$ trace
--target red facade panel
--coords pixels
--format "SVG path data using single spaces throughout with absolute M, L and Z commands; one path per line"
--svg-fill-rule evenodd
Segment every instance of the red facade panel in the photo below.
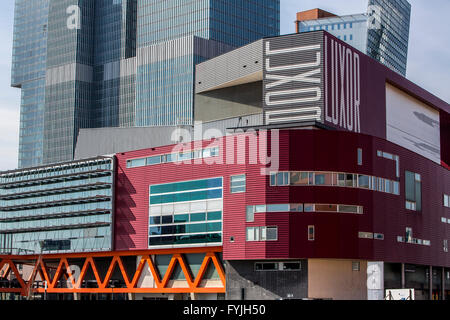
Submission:
M 318 258 L 363 259 L 378 261 L 401 262 L 439 266 L 450 266 L 450 254 L 443 251 L 443 239 L 450 239 L 450 224 L 441 223 L 441 217 L 450 218 L 450 209 L 443 207 L 442 195 L 450 192 L 450 175 L 449 170 L 417 154 L 382 139 L 366 135 L 347 132 L 315 130 L 281 130 L 279 136 L 279 152 L 280 160 L 279 171 L 327 171 L 365 174 L 400 181 L 400 196 L 353 188 L 313 186 L 309 187 L 293 186 L 270 187 L 269 176 L 261 175 L 260 170 L 268 166 L 260 163 L 249 164 L 249 142 L 246 143 L 246 164 L 164 164 L 130 169 L 126 169 L 126 160 L 138 157 L 170 153 L 173 146 L 129 152 L 117 155 L 119 171 L 117 181 L 116 226 L 116 250 L 147 249 L 149 185 L 220 176 L 224 178 L 223 193 L 224 197 L 223 236 L 224 260 L 294 258 Z M 335 213 L 255 213 L 255 222 L 246 223 L 246 206 L 261 204 L 279 204 L 283 203 L 306 203 L 360 205 L 364 207 L 363 215 Z M 422 175 L 422 211 L 417 212 L 405 210 L 405 169 Z M 278 226 L 278 241 L 246 242 L 246 229 L 250 226 Z M 230 175 L 246 174 L 246 193 L 230 194 Z M 413 228 L 413 237 L 432 241 L 430 246 L 397 242 L 397 236 L 404 236 L 406 227 Z M 400 178 L 396 178 L 395 161 L 376 156 L 378 150 L 400 156 Z M 222 138 L 215 142 L 221 145 L 220 158 L 224 159 L 232 150 L 237 153 L 238 149 L 236 145 L 226 151 L 229 144 Z M 384 240 L 358 239 L 358 232 L 384 233 Z M 308 241 L 307 233 L 308 225 L 315 225 L 315 241 Z M 357 165 L 357 148 L 363 149 L 363 165 Z M 203 146 L 208 146 L 213 141 L 204 141 Z

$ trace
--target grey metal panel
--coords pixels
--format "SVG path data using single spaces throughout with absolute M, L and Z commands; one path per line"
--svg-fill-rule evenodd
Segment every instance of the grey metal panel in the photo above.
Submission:
M 197 65 L 196 68 L 196 93 L 206 92 L 211 90 L 239 84 L 262 80 L 262 49 L 263 40 L 257 41 L 219 56 Z M 250 80 L 243 80 L 245 78 Z
M 208 135 L 208 133 L 214 134 L 221 132 L 223 134 L 219 136 L 225 136 L 229 128 L 243 127 L 252 126 L 259 126 L 263 124 L 263 116 L 262 112 L 257 114 L 239 117 L 230 118 L 221 120 L 214 121 L 201 123 L 203 134 L 201 135 Z M 196 122 L 194 128 L 198 130 L 199 123 Z M 208 137 L 204 137 L 207 139 Z
M 78 159 L 105 154 L 111 154 L 129 151 L 174 144 L 170 137 L 177 127 L 144 127 L 142 128 L 112 128 L 90 129 L 80 129 L 77 144 L 75 150 L 75 159 Z
M 262 125 L 262 113 L 253 115 L 202 123 L 197 123 L 193 126 L 146 127 L 136 128 L 111 128 L 89 129 L 80 129 L 75 150 L 75 159 L 80 159 L 98 156 L 100 155 L 111 154 L 175 144 L 181 141 L 185 142 L 189 142 L 193 140 L 198 136 L 204 137 L 205 135 L 209 136 L 220 137 L 226 135 L 228 128 L 234 128 L 240 126 L 255 126 Z M 200 131 L 194 133 L 194 129 Z M 182 141 L 179 136 L 183 137 Z

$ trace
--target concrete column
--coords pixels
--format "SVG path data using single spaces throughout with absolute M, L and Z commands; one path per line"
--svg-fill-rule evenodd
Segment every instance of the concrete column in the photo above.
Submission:
M 190 293 L 190 296 L 191 300 L 197 300 L 197 295 L 194 293 Z
M 75 301 L 79 301 L 80 299 L 80 293 L 73 293 L 73 298 Z
M 405 289 L 406 286 L 405 285 L 406 280 L 405 277 L 405 265 L 403 262 L 401 265 L 401 288 L 404 289 Z
M 131 301 L 135 300 L 135 294 L 133 293 L 128 293 L 128 300 L 133 300 Z
M 432 300 L 433 296 L 433 272 L 432 274 L 433 269 L 432 266 L 429 266 L 429 300 Z

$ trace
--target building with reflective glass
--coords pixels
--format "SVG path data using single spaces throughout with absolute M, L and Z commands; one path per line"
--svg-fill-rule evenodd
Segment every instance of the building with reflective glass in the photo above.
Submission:
M 113 210 L 114 198 L 113 190 L 114 182 L 114 159 L 110 157 L 99 157 L 85 160 L 4 172 L 0 172 L 0 254 L 29 254 L 73 252 L 107 251 L 112 249 Z
M 362 14 L 339 16 L 317 9 L 297 13 L 296 28 L 297 32 L 305 32 L 319 30 L 325 30 L 347 43 L 404 76 L 406 75 L 411 11 L 411 6 L 407 0 L 368 0 L 368 11 Z
M 279 0 L 257 0 L 234 1 L 212 0 L 193 1 L 119 0 L 36 0 L 30 1 L 16 0 L 15 12 L 12 79 L 12 86 L 22 88 L 19 168 L 72 160 L 79 130 L 83 128 L 153 126 L 193 124 L 194 78 L 195 64 L 260 38 L 279 34 Z

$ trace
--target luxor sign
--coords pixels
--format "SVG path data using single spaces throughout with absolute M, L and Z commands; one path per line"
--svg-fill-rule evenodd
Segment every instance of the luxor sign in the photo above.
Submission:
M 312 32 L 265 39 L 264 44 L 264 104 L 265 124 L 271 124 L 304 121 L 316 121 L 351 131 L 360 132 L 361 79 L 360 74 L 360 57 L 358 52 L 343 44 L 332 39 L 322 32 Z

